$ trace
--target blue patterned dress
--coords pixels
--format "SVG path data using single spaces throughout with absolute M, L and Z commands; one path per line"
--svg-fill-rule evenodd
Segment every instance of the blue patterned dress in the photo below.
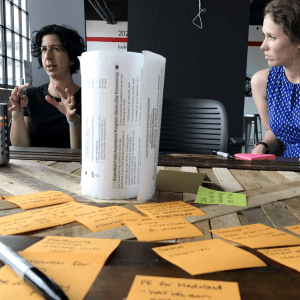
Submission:
M 267 88 L 268 115 L 270 128 L 277 138 L 283 142 L 285 146 L 285 150 L 282 156 L 287 157 L 300 157 L 300 83 L 296 84 L 289 82 L 285 75 L 284 69 L 281 65 L 280 67 L 274 67 L 270 69 L 268 77 Z

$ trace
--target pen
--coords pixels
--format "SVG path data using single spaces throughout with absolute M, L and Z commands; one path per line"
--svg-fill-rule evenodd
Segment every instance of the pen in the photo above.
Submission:
M 15 252 L 11 249 L 0 242 L 0 260 L 5 264 L 11 268 L 18 276 L 28 284 L 39 294 L 48 300 L 68 300 L 68 298 L 58 285 L 39 270 L 28 262 L 27 260 L 20 256 Z
M 231 154 L 219 151 L 212 151 L 212 153 L 226 158 L 235 159 L 234 155 L 231 155 Z

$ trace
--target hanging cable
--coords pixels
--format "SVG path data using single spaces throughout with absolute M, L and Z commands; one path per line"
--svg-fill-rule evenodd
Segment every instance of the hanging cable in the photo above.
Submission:
M 114 24 L 118 23 L 116 22 L 114 17 L 112 13 L 109 9 L 105 1 L 103 0 L 104 3 L 109 14 L 110 14 L 113 25 Z
M 100 16 L 102 19 L 108 22 L 108 21 L 102 13 L 98 8 L 97 5 L 96 5 L 91 1 L 93 0 L 88 0 L 89 2 Z
M 195 18 L 192 20 L 192 23 L 196 26 L 201 29 L 203 28 L 201 17 L 200 15 L 201 13 L 206 11 L 205 7 L 203 10 L 201 7 L 201 0 L 199 0 L 199 11 Z M 200 27 L 199 25 L 195 23 L 195 21 L 197 18 L 198 16 L 200 21 Z

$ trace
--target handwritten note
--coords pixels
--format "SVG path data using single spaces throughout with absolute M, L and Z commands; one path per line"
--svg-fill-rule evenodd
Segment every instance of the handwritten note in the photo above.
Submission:
M 142 218 L 138 213 L 132 211 L 121 206 L 112 206 L 103 208 L 99 208 L 85 205 L 86 206 L 72 212 L 68 211 L 66 213 L 77 221 L 88 227 L 88 228 L 94 232 L 96 232 L 118 227 L 124 226 L 125 225 L 124 221 L 128 219 L 135 220 Z
M 38 215 L 34 215 L 30 211 L 8 216 L 0 217 L 0 234 L 5 235 L 10 235 L 15 234 L 32 231 L 51 227 L 60 225 L 52 219 L 42 216 Z
M 158 218 L 156 219 L 165 218 L 171 218 L 169 217 L 175 218 L 180 217 L 201 216 L 206 214 L 201 210 L 193 206 L 182 201 L 174 201 L 172 202 L 156 203 L 142 204 L 134 205 L 135 207 L 148 216 L 152 218 Z
M 264 255 L 275 261 L 295 270 L 299 272 L 300 272 L 300 247 L 298 246 L 296 247 L 275 248 L 269 249 L 262 249 L 257 251 L 261 252 Z
M 183 192 L 196 194 L 200 185 L 201 185 L 205 177 L 205 174 L 199 173 L 184 172 L 167 170 L 160 170 L 157 175 L 156 186 L 156 190 L 162 191 L 177 192 Z
M 300 235 L 300 225 L 295 225 L 291 226 L 283 227 L 285 228 L 299 235 Z
M 247 206 L 246 197 L 246 195 L 244 194 L 228 192 L 224 192 L 212 190 L 204 187 L 200 186 L 195 201 L 195 203 L 209 204 L 219 204 L 228 205 L 243 206 Z
M 30 211 L 32 215 L 37 215 L 44 216 L 51 219 L 55 221 L 61 225 L 67 224 L 75 221 L 74 219 L 68 216 L 65 212 L 65 211 L 68 206 L 65 205 L 67 204 L 62 204 L 58 205 L 54 205 L 49 207 L 37 209 Z M 72 203 L 76 203 L 74 202 L 69 202 Z
M 134 280 L 126 300 L 133 300 L 139 299 L 148 300 L 152 300 L 165 299 L 169 300 L 188 299 L 199 299 L 222 300 L 239 300 L 241 299 L 239 291 L 238 283 L 234 282 L 213 281 L 205 280 L 188 279 L 151 276 L 145 276 L 137 275 Z
M 233 246 L 219 239 L 214 239 L 212 240 L 208 240 L 186 243 L 160 247 L 152 248 L 157 254 L 192 275 L 202 274 L 221 271 L 246 268 L 259 267 L 267 266 L 264 262 L 254 255 L 238 247 Z
M 225 239 L 229 240 L 233 242 L 247 246 L 251 248 L 262 248 L 282 246 L 295 245 L 300 245 L 300 239 L 294 236 L 284 232 L 267 226 L 262 224 L 251 224 L 253 225 L 240 226 L 222 229 L 210 230 L 215 234 Z
M 27 248 L 26 248 L 25 252 L 36 252 L 59 253 L 104 253 L 108 257 L 119 245 L 121 240 L 117 239 L 103 239 L 83 238 L 75 237 L 53 236 L 47 236 L 42 240 L 38 242 Z
M 8 201 L 13 203 L 19 206 L 23 209 L 28 209 L 47 206 L 62 203 L 73 201 L 74 201 L 74 199 L 68 195 L 64 193 L 57 191 L 46 191 L 44 192 L 40 192 L 31 194 L 16 196 L 4 196 L 4 198 Z
M 85 296 L 90 288 L 105 262 L 107 257 L 103 254 L 89 253 L 89 255 L 82 254 L 66 253 L 59 254 L 55 253 L 38 253 L 22 251 L 18 253 L 43 272 L 60 286 L 70 300 L 82 300 Z M 0 269 L 0 300 L 26 300 L 30 299 L 35 300 L 44 300 L 44 298 L 39 295 L 28 285 L 24 282 L 8 267 L 6 265 Z
M 141 218 L 140 220 L 134 221 L 125 221 L 126 224 L 139 241 L 159 241 L 180 238 L 194 237 L 199 236 L 203 236 L 203 233 L 196 227 L 184 219 L 182 218 L 170 218 L 158 220 L 154 220 L 150 218 Z

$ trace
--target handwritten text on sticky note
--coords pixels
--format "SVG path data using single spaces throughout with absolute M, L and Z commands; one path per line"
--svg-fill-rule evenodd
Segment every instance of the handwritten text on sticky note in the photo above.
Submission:
M 236 282 L 224 282 L 220 281 L 198 280 L 194 279 L 172 278 L 168 277 L 146 276 L 137 275 L 134 280 L 128 295 L 126 299 L 129 300 L 141 299 L 145 300 L 160 299 L 176 300 L 180 299 L 184 299 L 188 300 L 197 299 L 224 300 L 241 300 L 238 285 Z
M 206 188 L 200 186 L 195 200 L 195 203 L 209 204 L 219 204 L 228 205 L 243 206 L 247 206 L 246 197 L 246 195 L 244 194 L 228 192 L 217 191 Z

